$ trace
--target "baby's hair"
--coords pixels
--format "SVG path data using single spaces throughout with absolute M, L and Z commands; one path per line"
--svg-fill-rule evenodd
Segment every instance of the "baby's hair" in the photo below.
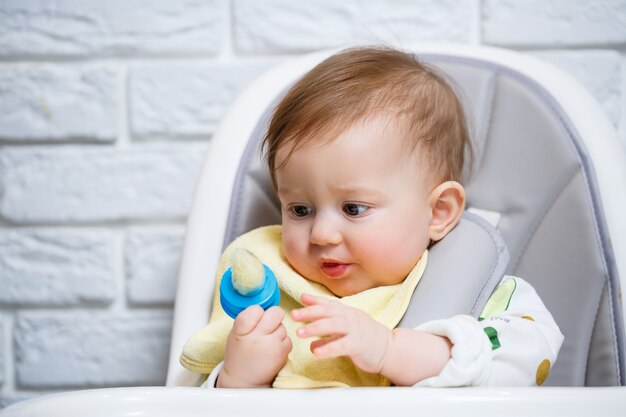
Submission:
M 421 62 L 413 55 L 389 48 L 379 47 L 369 47 L 344 50 L 323 61 L 306 74 L 290 89 L 274 110 L 262 146 L 272 179 L 275 186 L 276 155 L 282 147 L 290 146 L 285 163 L 295 149 L 315 142 L 322 143 L 338 136 L 347 128 L 372 116 L 388 115 L 392 121 L 399 121 L 411 150 L 418 148 L 423 149 L 430 169 L 440 181 L 453 180 L 461 182 L 465 153 L 471 156 L 471 146 L 462 105 L 449 83 L 433 68 Z

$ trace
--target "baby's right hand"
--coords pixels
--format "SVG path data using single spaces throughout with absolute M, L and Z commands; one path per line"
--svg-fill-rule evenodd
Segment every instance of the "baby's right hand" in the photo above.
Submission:
M 247 308 L 237 316 L 227 340 L 224 364 L 217 382 L 217 387 L 270 387 L 279 370 L 283 367 L 292 348 L 292 343 L 282 322 L 285 313 L 280 307 L 274 306 L 265 311 L 260 307 L 255 305 Z

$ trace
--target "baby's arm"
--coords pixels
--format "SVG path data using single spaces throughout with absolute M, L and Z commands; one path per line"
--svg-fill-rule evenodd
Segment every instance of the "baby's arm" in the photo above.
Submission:
M 216 386 L 222 388 L 270 387 L 279 370 L 283 367 L 292 348 L 292 344 L 282 323 L 285 312 L 279 307 L 272 307 L 265 311 L 260 306 L 251 306 L 239 314 L 228 337 L 223 365 L 219 373 Z
M 385 356 L 382 368 L 380 373 L 388 378 L 396 386 L 411 386 L 427 378 L 439 375 L 449 361 L 451 353 L 451 344 L 448 338 L 418 330 L 403 328 L 397 328 L 392 331 L 393 337 Z
M 303 295 L 302 301 L 308 307 L 292 311 L 293 320 L 310 323 L 297 331 L 299 337 L 323 337 L 311 343 L 311 351 L 320 358 L 347 356 L 363 371 L 385 375 L 394 385 L 455 386 L 500 385 L 542 385 L 562 345 L 563 337 L 552 317 L 531 285 L 521 279 L 507 277 L 492 295 L 479 321 L 468 315 L 461 315 L 446 319 L 427 322 L 414 329 L 400 328 L 389 330 L 359 310 L 318 297 Z
M 297 335 L 302 338 L 323 337 L 311 343 L 311 350 L 318 358 L 330 358 L 342 356 L 350 357 L 356 366 L 367 372 L 385 375 L 395 385 L 413 385 L 419 381 L 439 374 L 450 358 L 450 344 L 447 338 L 412 329 L 389 329 L 376 321 L 362 311 L 324 298 L 303 294 L 302 301 L 307 308 L 293 310 L 291 314 L 294 320 L 309 323 L 297 330 Z
M 449 319 L 432 321 L 419 325 L 417 329 L 447 337 L 453 344 L 451 359 L 439 376 L 427 379 L 417 384 L 423 386 L 463 386 L 476 385 L 499 386 L 517 386 L 542 385 L 555 361 L 563 341 L 563 336 L 553 318 L 531 285 L 519 278 L 506 277 L 492 295 L 479 320 L 465 315 L 456 316 Z

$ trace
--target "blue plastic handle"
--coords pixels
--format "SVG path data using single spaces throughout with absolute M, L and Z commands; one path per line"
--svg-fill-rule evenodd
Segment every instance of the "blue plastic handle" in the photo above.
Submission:
M 246 295 L 241 295 L 233 288 L 232 281 L 232 267 L 228 268 L 223 274 L 220 285 L 220 302 L 224 311 L 234 319 L 242 311 L 252 305 L 259 305 L 265 310 L 280 303 L 280 290 L 274 273 L 267 265 L 263 264 L 265 274 L 264 285 L 260 288 Z

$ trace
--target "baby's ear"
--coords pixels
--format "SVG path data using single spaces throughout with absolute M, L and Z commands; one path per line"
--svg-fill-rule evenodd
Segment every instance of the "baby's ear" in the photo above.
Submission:
M 435 188 L 431 193 L 429 199 L 432 212 L 431 220 L 429 226 L 429 233 L 431 241 L 437 241 L 443 238 L 459 221 L 463 213 L 465 205 L 465 192 L 463 186 L 455 181 L 446 181 Z

